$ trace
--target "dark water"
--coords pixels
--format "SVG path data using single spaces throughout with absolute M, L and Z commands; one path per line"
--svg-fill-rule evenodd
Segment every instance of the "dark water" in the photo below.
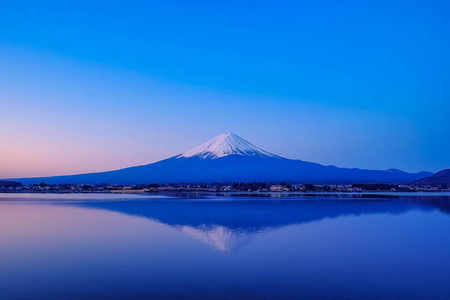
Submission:
M 356 196 L 224 197 L 217 196 L 176 198 L 121 195 L 16 195 L 0 194 L 0 299 L 450 299 L 450 196 Z

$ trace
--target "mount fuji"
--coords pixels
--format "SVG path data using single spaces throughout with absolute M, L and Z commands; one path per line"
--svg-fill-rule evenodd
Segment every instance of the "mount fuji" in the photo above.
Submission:
M 333 166 L 326 166 L 301 160 L 287 159 L 258 148 L 246 140 L 232 133 L 222 134 L 207 142 L 193 149 L 167 159 L 155 163 L 105 172 L 49 177 L 15 179 L 25 184 L 31 184 L 43 182 L 51 184 L 61 183 L 92 184 L 106 183 L 113 184 L 183 183 L 247 182 L 251 181 L 272 182 L 308 183 L 356 183 L 371 182 L 394 183 L 407 183 L 431 176 L 430 172 L 409 173 L 394 169 L 386 170 L 371 170 L 352 168 L 340 168 Z

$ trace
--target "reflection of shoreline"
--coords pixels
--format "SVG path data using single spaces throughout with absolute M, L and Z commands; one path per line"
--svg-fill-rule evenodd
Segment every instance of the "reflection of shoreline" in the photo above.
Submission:
M 415 197 L 410 199 L 410 202 L 411 201 L 429 206 L 435 207 L 436 208 L 442 212 L 450 214 L 450 197 L 446 196 L 424 196 L 420 197 Z
M 12 192 L 5 190 L 0 190 L 0 196 L 17 195 L 84 195 L 88 194 L 93 195 L 124 194 L 128 195 L 165 196 L 182 197 L 190 199 L 212 196 L 223 197 L 257 197 L 268 198 L 291 197 L 322 197 L 355 198 L 391 198 L 414 197 L 450 197 L 450 192 L 376 192 L 228 192 L 184 191 L 170 191 L 150 192 L 146 190 L 125 190 L 97 191 L 69 192 L 65 191 L 24 191 L 26 192 L 16 191 Z
M 450 193 L 446 192 L 426 193 L 415 193 L 393 192 L 366 192 L 344 193 L 332 193 L 314 192 L 308 193 L 276 192 L 156 192 L 154 193 L 144 193 L 151 195 L 169 196 L 170 197 L 192 199 L 211 199 L 211 197 L 219 197 L 218 200 L 220 200 L 220 197 L 227 198 L 239 198 L 239 201 L 243 201 L 242 198 L 248 198 L 252 199 L 257 198 L 270 198 L 272 202 L 273 200 L 286 198 L 288 199 L 299 198 L 295 200 L 316 200 L 317 197 L 330 198 L 339 198 L 335 200 L 342 200 L 375 199 L 379 200 L 388 199 L 395 200 L 413 197 L 421 198 L 428 197 L 442 197 L 450 199 Z M 226 199 L 226 201 L 230 201 L 230 199 Z
M 144 201 L 140 200 L 132 201 L 60 203 L 60 205 L 68 205 L 93 209 L 107 210 L 133 216 L 145 218 L 168 225 L 202 241 L 218 250 L 225 251 L 230 251 L 241 245 L 245 244 L 250 238 L 264 231 L 285 227 L 291 225 L 300 225 L 327 219 L 334 219 L 347 216 L 357 216 L 375 214 L 382 214 L 399 215 L 411 210 L 429 211 L 435 208 L 410 201 L 391 201 L 384 199 L 380 200 L 341 201 L 337 199 L 321 198 L 314 201 L 301 200 L 297 201 L 265 201 L 252 200 L 244 201 L 236 200 L 224 201 L 192 200 L 182 199 L 174 200 Z

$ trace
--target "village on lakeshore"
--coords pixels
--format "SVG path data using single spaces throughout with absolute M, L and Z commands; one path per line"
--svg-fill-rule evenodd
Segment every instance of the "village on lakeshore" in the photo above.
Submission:
M 342 193 L 387 192 L 450 192 L 450 185 L 428 186 L 421 186 L 392 184 L 376 183 L 344 184 L 300 184 L 278 183 L 268 183 L 258 182 L 240 183 L 236 182 L 232 183 L 198 184 L 148 184 L 126 185 L 102 184 L 93 185 L 87 184 L 48 184 L 42 181 L 40 184 L 24 185 L 18 182 L 8 181 L 0 181 L 0 192 L 26 192 L 51 193 L 125 193 L 147 193 L 170 192 L 203 192 L 226 193 L 240 193 L 244 192 L 261 193 Z

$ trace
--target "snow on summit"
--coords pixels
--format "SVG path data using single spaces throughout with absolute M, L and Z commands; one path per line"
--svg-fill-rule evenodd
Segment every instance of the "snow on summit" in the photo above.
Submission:
M 231 155 L 238 155 L 256 157 L 282 158 L 278 156 L 263 150 L 255 146 L 246 140 L 232 133 L 228 133 L 226 134 L 222 134 L 207 142 L 195 148 L 181 154 L 176 157 L 177 158 L 199 157 L 204 159 L 208 158 L 211 159 L 215 159 Z

